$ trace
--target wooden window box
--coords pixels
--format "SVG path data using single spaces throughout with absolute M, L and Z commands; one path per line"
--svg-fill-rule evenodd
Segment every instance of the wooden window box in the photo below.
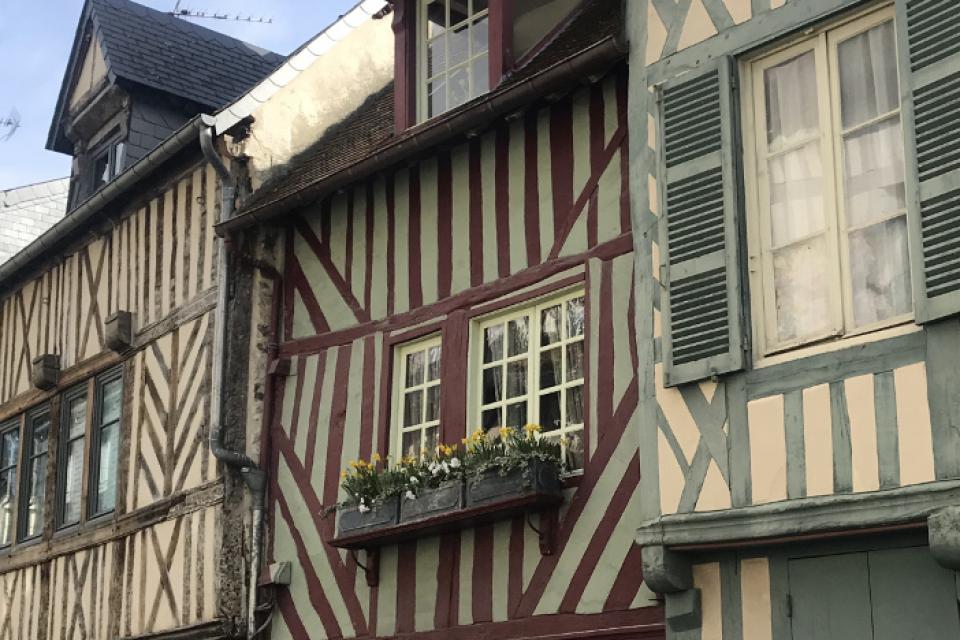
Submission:
M 548 556 L 553 553 L 558 506 L 563 502 L 562 485 L 556 465 L 532 464 L 529 473 L 515 472 L 502 477 L 494 469 L 464 484 L 455 483 L 424 493 L 415 501 L 389 501 L 361 515 L 356 507 L 338 508 L 337 536 L 329 542 L 332 546 L 353 551 L 366 550 L 367 556 L 366 565 L 357 564 L 366 571 L 368 584 L 377 585 L 378 551 L 380 547 L 452 532 L 531 513 L 540 513 L 539 533 L 541 553 Z

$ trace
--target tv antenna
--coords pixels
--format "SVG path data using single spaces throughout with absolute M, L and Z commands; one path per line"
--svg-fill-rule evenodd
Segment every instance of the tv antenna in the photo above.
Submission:
M 274 19 L 267 17 L 255 17 L 250 15 L 244 16 L 239 14 L 219 13 L 212 11 L 201 11 L 180 7 L 182 0 L 177 0 L 173 9 L 169 14 L 182 19 L 191 18 L 212 19 L 226 21 L 243 22 L 259 24 L 271 24 Z
M 21 116 L 14 106 L 6 117 L 0 119 L 0 142 L 5 142 L 13 136 L 21 125 Z

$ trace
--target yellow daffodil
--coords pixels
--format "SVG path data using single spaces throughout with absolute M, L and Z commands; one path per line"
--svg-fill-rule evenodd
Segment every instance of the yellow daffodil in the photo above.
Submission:
M 343 470 L 340 475 L 341 479 L 345 479 L 348 475 L 348 474 L 347 470 Z
M 378 463 L 382 460 L 380 454 L 375 452 L 372 457 L 372 459 L 371 459 L 373 463 Z
M 534 434 L 541 432 L 542 428 L 541 429 L 540 425 L 530 423 L 524 426 L 524 431 L 527 433 L 528 437 L 533 437 Z

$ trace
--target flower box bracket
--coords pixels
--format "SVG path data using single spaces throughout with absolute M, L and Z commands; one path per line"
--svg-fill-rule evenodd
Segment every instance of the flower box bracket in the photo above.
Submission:
M 531 520 L 531 512 L 527 512 L 526 517 L 527 524 L 538 536 L 540 553 L 544 556 L 549 556 L 554 554 L 556 547 L 556 540 L 558 524 L 558 509 L 554 507 L 539 511 L 540 516 L 539 527 L 535 526 Z
M 351 549 L 350 554 L 353 560 L 358 567 L 363 570 L 368 587 L 377 587 L 379 583 L 380 563 L 380 549 L 377 547 L 364 548 L 365 558 L 365 562 L 362 564 L 358 557 L 358 549 Z

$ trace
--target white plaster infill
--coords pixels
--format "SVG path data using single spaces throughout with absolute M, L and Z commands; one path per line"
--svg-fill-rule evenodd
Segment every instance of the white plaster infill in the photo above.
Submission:
M 358 4 L 306 44 L 289 56 L 285 62 L 266 78 L 239 99 L 219 112 L 215 116 L 215 132 L 218 136 L 249 116 L 259 107 L 335 46 L 339 42 L 387 6 L 386 0 L 361 0 Z

